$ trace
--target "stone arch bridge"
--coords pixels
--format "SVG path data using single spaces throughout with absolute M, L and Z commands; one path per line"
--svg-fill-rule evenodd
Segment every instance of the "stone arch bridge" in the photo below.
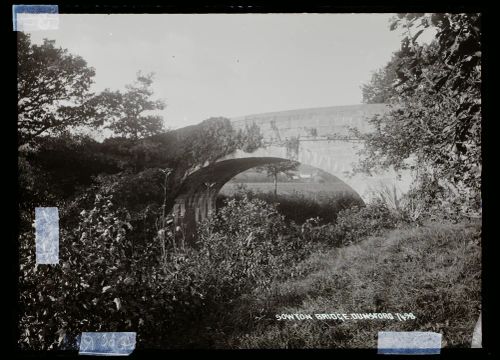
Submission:
M 217 194 L 224 184 L 238 174 L 251 168 L 281 161 L 285 159 L 298 161 L 303 164 L 313 166 L 333 175 L 351 187 L 364 200 L 368 199 L 371 191 L 384 184 L 395 187 L 400 193 L 408 190 L 412 178 L 409 173 L 397 174 L 392 170 L 370 176 L 360 174 L 352 175 L 353 168 L 359 157 L 357 153 L 363 144 L 357 139 L 352 138 L 349 128 L 356 128 L 363 132 L 371 130 L 367 119 L 377 114 L 382 114 L 388 110 L 385 104 L 366 104 L 364 105 L 339 106 L 266 113 L 231 119 L 233 127 L 241 129 L 256 123 L 263 136 L 263 146 L 250 154 L 239 150 L 215 163 L 200 169 L 189 175 L 182 185 L 176 199 L 172 211 L 175 218 L 188 226 L 207 217 L 215 208 Z

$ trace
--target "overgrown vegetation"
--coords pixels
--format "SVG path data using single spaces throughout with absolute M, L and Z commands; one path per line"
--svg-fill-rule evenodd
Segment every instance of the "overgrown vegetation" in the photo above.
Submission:
M 394 63 L 373 79 L 374 88 L 364 87 L 367 102 L 395 98 L 393 111 L 386 117 L 372 119 L 376 132 L 364 135 L 367 144 L 365 170 L 370 159 L 376 165 L 404 168 L 409 157 L 419 171 L 417 186 L 403 198 L 387 188 L 366 205 L 354 197 L 334 198 L 319 204 L 297 194 L 280 198 L 248 192 L 227 200 L 215 215 L 199 225 L 195 244 L 184 244 L 182 232 L 166 215 L 184 179 L 195 170 L 239 149 L 251 152 L 261 146 L 262 135 L 255 125 L 237 132 L 226 118 L 209 118 L 200 124 L 169 132 L 163 130 L 161 116 L 142 113 L 161 109 L 164 102 L 153 99 L 151 76 L 142 75 L 123 91 L 88 92 L 95 72 L 81 59 L 47 41 L 35 47 L 26 35 L 19 33 L 19 182 L 21 190 L 19 238 L 20 258 L 20 344 L 23 349 L 74 349 L 81 331 L 137 331 L 139 348 L 374 347 L 377 330 L 437 331 L 444 334 L 445 346 L 467 346 L 480 305 L 480 224 L 467 222 L 456 215 L 473 214 L 480 199 L 480 149 L 477 81 L 480 77 L 477 31 L 479 19 L 477 15 L 435 15 L 401 14 L 395 26 L 403 21 L 408 32 L 420 21 L 422 27 L 437 26 L 437 41 L 427 47 L 416 44 L 418 33 L 403 40 L 403 47 Z M 34 207 L 58 206 L 60 217 L 60 261 L 58 265 L 35 264 Z M 276 322 L 276 313 L 323 313 L 328 312 L 414 312 L 415 321 L 304 322 Z M 80 126 L 112 132 L 101 142 L 81 132 Z M 286 141 L 288 150 L 299 150 L 297 137 Z M 393 88 L 391 80 L 397 77 L 401 83 Z M 420 66 L 409 66 L 415 59 Z
M 77 229 L 70 226 L 61 228 L 61 264 L 45 266 L 35 264 L 32 232 L 22 233 L 21 240 L 22 276 L 20 280 L 21 296 L 24 312 L 21 322 L 21 342 L 30 348 L 51 349 L 73 345 L 81 331 L 139 331 L 142 347 L 210 347 L 223 329 L 232 325 L 226 314 L 243 295 L 252 293 L 255 289 L 268 290 L 274 281 L 284 281 L 297 275 L 296 264 L 306 259 L 314 250 L 345 246 L 346 233 L 350 235 L 349 243 L 359 240 L 368 231 L 376 231 L 384 223 L 369 223 L 358 229 L 359 221 L 352 216 L 355 210 L 339 214 L 337 227 L 330 224 L 321 226 L 313 219 L 301 225 L 287 223 L 275 207 L 258 199 L 230 200 L 216 216 L 200 225 L 196 247 L 174 247 L 172 242 L 166 242 L 166 257 L 161 257 L 159 238 L 152 236 L 151 231 L 142 233 L 131 224 L 141 225 L 140 221 L 132 219 L 130 212 L 116 205 L 109 189 L 95 196 L 92 209 L 79 213 Z M 370 205 L 364 213 L 372 213 Z
M 480 287 L 481 269 L 480 224 L 476 222 L 458 225 L 430 223 L 418 228 L 399 228 L 365 240 L 357 244 L 330 250 L 316 252 L 295 267 L 296 278 L 281 282 L 275 282 L 267 292 L 254 292 L 242 299 L 239 307 L 230 315 L 238 325 L 230 341 L 225 338 L 219 339 L 218 346 L 232 348 L 377 348 L 377 331 L 431 331 L 443 334 L 443 347 L 470 347 L 471 338 L 481 307 Z M 277 320 L 276 315 L 287 314 L 322 314 L 326 313 L 412 313 L 416 318 L 403 321 L 386 319 L 364 320 Z
M 270 204 L 274 204 L 279 212 L 284 216 L 286 220 L 301 224 L 307 220 L 313 218 L 319 218 L 319 222 L 323 224 L 335 221 L 339 212 L 340 211 L 356 205 L 360 207 L 363 203 L 361 199 L 353 193 L 348 193 L 342 192 L 321 194 L 321 202 L 316 199 L 297 191 L 290 193 L 276 195 L 275 193 L 253 191 L 241 185 L 237 192 L 229 196 L 219 195 L 217 199 L 217 207 L 222 208 L 227 200 L 232 199 L 241 199 L 244 197 L 260 199 Z
M 165 215 L 163 208 L 171 206 L 177 189 L 189 172 L 240 148 L 249 151 L 260 147 L 261 133 L 255 125 L 240 131 L 234 130 L 227 118 L 209 118 L 198 125 L 167 133 L 159 125 L 164 121 L 157 115 L 151 115 L 150 111 L 161 108 L 161 102 L 152 99 L 152 77 L 140 75 L 137 83 L 126 88 L 126 92 L 106 90 L 99 95 L 87 92 L 94 74 L 83 59 L 71 55 L 47 41 L 41 46 L 31 44 L 28 36 L 19 32 L 19 130 L 21 134 L 19 148 L 20 219 L 19 236 L 20 260 L 20 343 L 24 349 L 55 349 L 73 346 L 77 335 L 82 331 L 112 330 L 137 330 L 145 343 L 153 347 L 165 343 L 157 338 L 179 333 L 168 326 L 174 322 L 181 328 L 184 321 L 201 309 L 193 284 L 198 282 L 209 289 L 209 280 L 195 277 L 204 271 L 202 253 L 189 249 L 169 249 L 169 222 L 158 219 Z M 34 208 L 40 206 L 58 206 L 60 218 L 60 265 L 35 265 L 33 222 Z M 112 130 L 109 137 L 100 142 L 80 130 L 83 124 L 87 129 Z M 56 76 L 43 66 L 35 66 L 32 61 L 50 61 L 52 68 L 65 67 L 66 71 Z M 45 101 L 36 111 L 44 111 L 42 118 L 28 112 L 29 103 L 36 104 L 36 98 Z M 65 82 L 59 86 L 35 86 L 37 77 L 42 81 Z M 155 335 L 157 318 L 164 322 L 165 333 Z M 58 99 L 75 96 L 73 108 Z M 174 170 L 167 183 L 163 171 L 166 167 Z M 77 85 L 70 82 L 73 78 L 79 78 Z M 167 237 L 157 236 L 161 230 Z M 105 112 L 113 115 L 100 118 Z M 170 306 L 175 312 L 164 311 Z M 169 253 L 161 252 L 166 246 Z M 215 297 L 208 300 L 218 303 Z
M 360 151 L 363 157 L 358 170 L 369 173 L 376 168 L 413 169 L 416 179 L 413 190 L 413 199 L 433 212 L 447 217 L 480 216 L 481 210 L 481 15 L 474 13 L 448 14 L 424 14 L 408 13 L 399 15 L 392 20 L 391 29 L 400 29 L 404 33 L 400 49 L 386 66 L 374 74 L 370 82 L 363 86 L 363 100 L 367 102 L 384 101 L 390 105 L 390 111 L 385 115 L 372 118 L 373 131 L 365 134 L 354 130 L 355 135 L 365 141 L 365 147 Z M 424 31 L 431 29 L 436 31 L 435 40 L 428 44 L 419 42 L 418 38 Z

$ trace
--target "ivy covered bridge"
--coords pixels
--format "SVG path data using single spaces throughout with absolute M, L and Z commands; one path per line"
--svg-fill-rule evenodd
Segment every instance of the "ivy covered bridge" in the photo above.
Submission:
M 383 184 L 393 186 L 403 193 L 407 190 L 411 181 L 411 174 L 397 174 L 393 171 L 387 171 L 369 176 L 364 174 L 353 174 L 354 166 L 358 159 L 358 151 L 362 143 L 351 135 L 350 128 L 356 128 L 361 131 L 369 131 L 368 119 L 374 115 L 384 113 L 387 108 L 385 104 L 366 104 L 364 105 L 342 106 L 295 110 L 254 115 L 231 119 L 234 129 L 243 129 L 254 124 L 258 126 L 263 137 L 263 145 L 254 151 L 250 152 L 238 150 L 190 174 L 184 181 L 177 194 L 172 211 L 177 223 L 182 223 L 190 227 L 207 216 L 215 210 L 217 195 L 224 184 L 238 174 L 254 167 L 276 163 L 286 160 L 292 160 L 321 169 L 346 184 L 364 200 L 368 198 L 370 191 Z

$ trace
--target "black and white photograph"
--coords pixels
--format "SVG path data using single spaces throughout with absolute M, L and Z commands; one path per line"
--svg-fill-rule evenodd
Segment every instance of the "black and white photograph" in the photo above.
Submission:
M 204 349 L 370 349 L 379 354 L 439 354 L 447 348 L 482 348 L 482 203 L 481 12 L 412 13 L 370 12 L 292 13 L 162 13 L 154 12 L 64 13 L 55 5 L 14 5 L 13 23 L 17 44 L 17 83 L 18 243 L 19 253 L 17 345 L 21 351 L 64 352 L 83 355 L 128 355 L 145 350 Z

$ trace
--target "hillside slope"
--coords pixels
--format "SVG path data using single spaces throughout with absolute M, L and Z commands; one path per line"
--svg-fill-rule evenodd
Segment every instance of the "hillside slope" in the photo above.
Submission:
M 255 348 L 376 348 L 378 331 L 435 331 L 443 334 L 443 347 L 470 347 L 472 333 L 480 311 L 480 280 L 481 274 L 480 223 L 454 224 L 430 224 L 420 227 L 389 231 L 383 236 L 367 238 L 356 245 L 315 253 L 295 269 L 300 276 L 290 281 L 275 284 L 271 292 L 251 295 L 243 300 L 236 313 L 229 314 L 239 324 L 231 331 L 233 335 L 230 341 L 221 339 L 220 347 Z M 341 320 L 317 320 L 313 315 L 326 313 L 412 313 L 416 318 L 403 321 L 385 319 Z M 277 320 L 276 314 L 310 314 L 314 319 L 296 320 Z

